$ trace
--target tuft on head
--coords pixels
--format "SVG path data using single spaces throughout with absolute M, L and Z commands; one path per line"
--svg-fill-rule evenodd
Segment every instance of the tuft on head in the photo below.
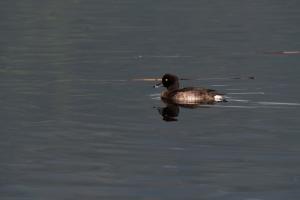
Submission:
M 165 74 L 162 78 L 162 82 L 163 86 L 167 88 L 168 90 L 172 90 L 179 89 L 179 80 L 177 76 L 175 75 L 169 74 Z

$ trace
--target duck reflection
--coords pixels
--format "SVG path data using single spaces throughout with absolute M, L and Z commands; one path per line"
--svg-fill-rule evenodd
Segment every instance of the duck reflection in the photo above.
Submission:
M 184 108 L 193 109 L 203 107 L 207 108 L 208 107 L 206 104 L 206 106 L 202 104 L 177 104 L 170 102 L 166 101 L 162 101 L 165 103 L 165 107 L 158 107 L 157 109 L 159 113 L 163 118 L 161 118 L 165 121 L 170 122 L 174 121 L 178 121 L 179 111 L 180 113 L 180 107 Z
M 166 104 L 166 106 L 165 107 L 161 107 L 157 108 L 157 109 L 159 113 L 163 118 L 164 121 L 177 121 L 177 116 L 178 118 L 179 112 L 180 110 L 178 105 L 174 104 Z

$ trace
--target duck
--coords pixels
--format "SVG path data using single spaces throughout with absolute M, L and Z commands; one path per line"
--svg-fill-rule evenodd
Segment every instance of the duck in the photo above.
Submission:
M 161 100 L 168 103 L 171 103 L 179 105 L 186 105 L 207 104 L 214 104 L 218 102 L 226 102 L 226 100 L 224 94 L 217 92 L 216 90 L 203 88 L 194 87 L 190 87 L 180 88 L 179 83 L 179 78 L 175 75 L 167 73 L 162 76 L 161 82 L 157 83 L 154 87 L 158 87 L 162 86 L 166 88 L 166 90 L 161 93 Z

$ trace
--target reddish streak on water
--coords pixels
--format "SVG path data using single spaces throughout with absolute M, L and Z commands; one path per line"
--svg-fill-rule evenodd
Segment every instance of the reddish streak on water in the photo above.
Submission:
M 268 54 L 281 55 L 300 55 L 300 51 L 269 51 L 264 53 Z

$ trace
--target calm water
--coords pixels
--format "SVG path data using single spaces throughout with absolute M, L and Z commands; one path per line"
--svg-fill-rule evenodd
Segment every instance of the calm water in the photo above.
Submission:
M 0 199 L 7 200 L 97 199 L 160 200 L 188 199 L 241 200 L 295 200 L 300 198 L 300 54 L 287 55 L 264 53 L 276 51 L 300 51 L 300 4 L 298 0 L 279 1 L 275 0 L 227 1 L 206 0 L 174 1 L 118 0 L 15 1 L 0 2 L 0 86 L 1 104 L 0 121 L 1 125 L 0 144 Z M 156 98 L 162 89 L 153 89 L 154 82 L 130 80 L 137 78 L 150 78 L 161 77 L 167 71 L 186 78 L 201 79 L 193 81 L 183 81 L 181 85 L 192 85 L 208 87 L 226 93 L 230 100 L 226 103 L 194 109 L 179 108 L 179 114 L 174 122 L 165 122 L 157 110 L 166 106 Z M 247 79 L 246 76 L 255 76 L 254 80 Z

